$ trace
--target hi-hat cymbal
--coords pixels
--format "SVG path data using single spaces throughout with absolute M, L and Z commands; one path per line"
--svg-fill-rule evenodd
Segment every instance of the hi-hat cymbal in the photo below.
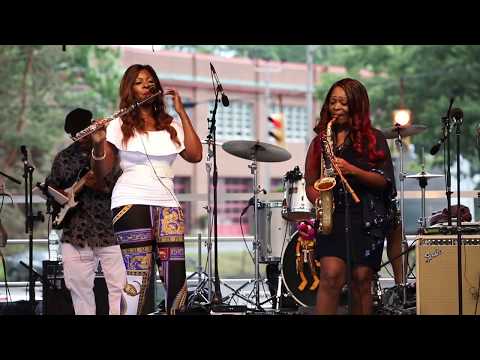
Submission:
M 413 175 L 407 175 L 406 178 L 421 179 L 427 179 L 444 177 L 444 175 L 442 174 L 432 174 L 425 172 L 421 172 Z
M 391 128 L 381 130 L 387 139 L 395 139 L 397 138 L 399 133 L 402 138 L 404 138 L 410 136 L 415 135 L 424 131 L 428 128 L 427 127 L 423 125 L 413 125 L 409 126 L 395 126 Z
M 258 162 L 280 162 L 288 160 L 291 158 L 291 154 L 286 149 L 272 144 L 256 141 L 251 141 L 238 140 L 234 141 L 228 141 L 221 146 L 224 150 L 232 155 L 251 161 L 253 156 Z

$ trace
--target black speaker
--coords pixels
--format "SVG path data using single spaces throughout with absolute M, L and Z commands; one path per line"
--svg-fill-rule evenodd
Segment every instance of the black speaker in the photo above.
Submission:
M 43 304 L 42 309 L 44 315 L 75 315 L 70 292 L 66 287 L 63 274 L 63 265 L 58 261 L 49 261 L 43 261 Z M 96 315 L 109 315 L 108 291 L 103 274 L 97 272 L 94 282 L 94 290 L 96 306 Z
M 40 301 L 35 301 L 34 307 L 29 301 L 22 300 L 20 301 L 0 303 L 0 315 L 36 315 L 40 314 L 36 311 L 41 307 L 39 305 Z

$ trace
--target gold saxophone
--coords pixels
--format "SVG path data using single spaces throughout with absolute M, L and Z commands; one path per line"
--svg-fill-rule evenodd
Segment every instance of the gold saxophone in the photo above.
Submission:
M 335 170 L 336 171 L 340 179 L 349 193 L 350 193 L 355 203 L 359 203 L 360 200 L 336 164 L 333 149 L 333 137 L 332 126 L 336 119 L 334 118 L 327 123 L 326 134 L 322 134 L 320 142 L 322 148 L 323 166 L 320 179 L 316 180 L 313 186 L 315 190 L 319 191 L 319 196 L 315 202 L 315 212 L 319 227 L 318 231 L 322 234 L 326 235 L 330 234 L 333 228 L 333 214 L 335 207 L 332 189 L 336 186 Z
M 334 118 L 327 124 L 326 133 L 321 135 L 320 143 L 322 148 L 323 166 L 320 179 L 316 180 L 313 186 L 315 190 L 319 191 L 319 196 L 315 202 L 315 210 L 316 218 L 319 224 L 319 232 L 325 235 L 327 235 L 331 233 L 333 226 L 333 214 L 335 206 L 332 189 L 336 186 L 335 172 L 333 167 L 334 161 L 333 150 L 333 139 L 332 126 L 335 120 Z

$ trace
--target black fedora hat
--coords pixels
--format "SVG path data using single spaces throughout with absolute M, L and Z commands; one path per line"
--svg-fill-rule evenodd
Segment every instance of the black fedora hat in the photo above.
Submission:
M 68 133 L 73 136 L 80 131 L 84 129 L 90 125 L 93 115 L 91 111 L 81 108 L 77 108 L 66 115 L 64 129 L 66 133 Z

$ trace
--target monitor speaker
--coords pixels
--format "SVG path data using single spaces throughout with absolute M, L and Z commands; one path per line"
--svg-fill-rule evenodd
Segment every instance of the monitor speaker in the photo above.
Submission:
M 61 263 L 57 261 L 43 261 L 43 315 L 75 315 L 70 292 L 66 287 L 63 274 L 63 267 Z M 97 272 L 94 282 L 94 290 L 96 306 L 96 315 L 108 315 L 109 311 L 108 296 L 108 291 L 103 274 Z
M 417 281 L 416 285 L 417 315 L 459 315 L 458 296 L 458 286 L 457 235 L 421 235 L 417 237 L 416 254 Z M 467 315 L 480 314 L 479 292 L 480 286 L 480 235 L 462 235 L 461 257 L 462 269 L 462 314 Z

